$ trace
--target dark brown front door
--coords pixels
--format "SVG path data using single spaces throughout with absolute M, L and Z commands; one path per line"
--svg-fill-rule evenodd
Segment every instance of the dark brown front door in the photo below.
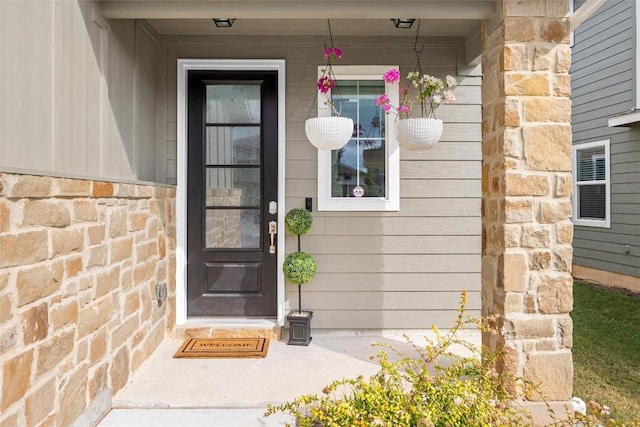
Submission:
M 188 316 L 276 317 L 277 301 L 277 255 L 271 246 L 270 223 L 276 221 L 277 215 L 274 211 L 277 195 L 277 126 L 277 71 L 207 71 L 191 70 L 188 76 L 188 153 L 187 260 Z

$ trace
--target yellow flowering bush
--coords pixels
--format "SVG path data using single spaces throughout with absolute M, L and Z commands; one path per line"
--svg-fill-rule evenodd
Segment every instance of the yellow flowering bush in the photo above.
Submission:
M 500 351 L 489 352 L 458 338 L 458 332 L 464 328 L 474 327 L 485 333 L 498 333 L 495 318 L 475 319 L 467 316 L 464 310 L 468 296 L 463 292 L 456 322 L 453 328 L 443 333 L 434 326 L 435 339 L 427 339 L 426 346 L 419 346 L 406 337 L 415 354 L 408 355 L 387 344 L 375 344 L 386 348 L 372 357 L 380 366 L 379 372 L 369 378 L 360 377 L 334 381 L 318 395 L 304 395 L 284 404 L 268 407 L 266 415 L 281 411 L 294 415 L 299 427 L 497 427 L 534 426 L 532 418 L 527 410 L 514 402 L 513 397 L 505 388 L 505 384 L 519 384 L 528 394 L 537 388 L 510 374 L 501 373 L 498 368 L 503 361 Z M 607 419 L 607 408 L 592 402 L 586 415 L 576 414 L 563 418 L 557 417 L 549 407 L 550 426 L 559 427 L 640 427 L 640 423 L 626 425 Z M 468 350 L 468 356 L 456 355 L 451 346 L 462 346 Z

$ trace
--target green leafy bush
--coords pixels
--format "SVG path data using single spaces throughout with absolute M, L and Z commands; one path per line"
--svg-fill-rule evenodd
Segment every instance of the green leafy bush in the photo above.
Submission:
M 313 218 L 310 212 L 305 209 L 301 208 L 294 208 L 287 213 L 285 217 L 285 225 L 288 231 L 293 234 L 299 235 L 303 235 L 307 233 L 310 229 L 313 223 Z
M 314 258 L 309 254 L 305 252 L 294 252 L 287 256 L 283 264 L 283 271 L 286 278 L 290 283 L 299 285 L 304 284 L 312 280 L 316 272 L 316 264 Z
M 529 411 L 514 402 L 513 397 L 505 388 L 505 384 L 517 384 L 528 394 L 537 388 L 498 369 L 504 361 L 501 352 L 482 351 L 477 346 L 456 337 L 462 328 L 476 327 L 483 333 L 498 334 L 496 318 L 475 319 L 465 315 L 466 295 L 463 291 L 457 319 L 453 328 L 444 333 L 433 327 L 435 339 L 428 339 L 425 346 L 417 345 L 406 337 L 415 354 L 409 355 L 387 344 L 376 344 L 387 349 L 372 357 L 380 366 L 379 372 L 369 378 L 340 379 L 325 387 L 320 395 L 303 395 L 288 403 L 268 407 L 266 415 L 281 411 L 294 415 L 299 427 L 341 427 L 352 426 L 363 427 L 376 426 L 399 427 L 453 427 L 534 426 Z M 601 407 L 590 405 L 590 415 L 578 415 L 563 419 L 557 417 L 548 406 L 552 426 L 626 427 L 622 424 L 607 421 Z M 452 346 L 463 346 L 470 355 L 462 356 L 453 353 Z M 637 423 L 628 427 L 639 427 Z

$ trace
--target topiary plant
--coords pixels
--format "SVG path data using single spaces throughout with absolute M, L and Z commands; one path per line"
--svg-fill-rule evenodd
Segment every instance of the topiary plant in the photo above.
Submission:
M 301 208 L 294 208 L 287 213 L 285 217 L 285 224 L 288 231 L 293 234 L 300 235 L 306 234 L 310 229 L 313 223 L 313 218 L 310 212 L 305 209 Z
M 301 307 L 301 300 L 300 285 L 304 284 L 312 280 L 316 272 L 316 264 L 314 258 L 309 254 L 305 252 L 294 252 L 287 256 L 283 264 L 283 271 L 286 278 L 290 283 L 298 285 L 299 307 L 299 312 L 302 312 Z
M 283 266 L 283 271 L 287 279 L 290 283 L 299 285 L 304 284 L 312 280 L 316 271 L 316 264 L 314 258 L 309 254 L 305 252 L 295 252 L 288 255 L 285 260 Z

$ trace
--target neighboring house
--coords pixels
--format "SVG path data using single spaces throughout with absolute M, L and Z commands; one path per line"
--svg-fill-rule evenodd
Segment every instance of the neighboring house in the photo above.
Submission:
M 541 386 L 544 395 L 565 405 L 571 396 L 572 225 L 570 219 L 569 31 L 568 4 L 557 0 L 340 1 L 238 0 L 164 1 L 0 0 L 0 426 L 90 426 L 111 407 L 111 400 L 166 336 L 256 334 L 279 336 L 289 307 L 295 307 L 297 287 L 286 284 L 280 267 L 286 254 L 298 249 L 295 237 L 285 234 L 283 217 L 289 209 L 313 203 L 314 226 L 301 243 L 317 260 L 318 274 L 303 290 L 303 307 L 315 311 L 311 328 L 348 330 L 421 329 L 452 324 L 462 289 L 469 291 L 468 313 L 501 314 L 504 336 L 485 337 L 488 347 L 505 346 L 509 360 L 504 369 Z M 430 151 L 405 151 L 396 145 L 393 120 L 371 110 L 372 99 L 386 88 L 381 74 L 396 65 L 404 76 L 415 68 L 415 30 L 396 29 L 390 20 L 398 15 L 423 19 L 418 43 L 425 73 L 457 76 L 456 101 L 437 110 L 445 123 L 443 139 Z M 317 76 L 328 37 L 327 18 L 331 18 L 334 43 L 345 52 L 335 69 L 364 137 L 354 139 L 342 153 L 319 152 L 305 140 L 304 123 L 315 97 Z M 237 18 L 231 27 L 217 29 L 211 18 Z M 354 184 L 364 187 L 364 198 L 349 197 Z M 272 254 L 269 222 L 277 221 Z M 367 152 L 384 145 L 384 158 Z
M 574 276 L 608 285 L 640 291 L 640 62 L 640 8 L 636 1 L 608 0 L 605 5 L 581 26 L 573 35 L 571 79 L 572 79 L 574 184 Z

